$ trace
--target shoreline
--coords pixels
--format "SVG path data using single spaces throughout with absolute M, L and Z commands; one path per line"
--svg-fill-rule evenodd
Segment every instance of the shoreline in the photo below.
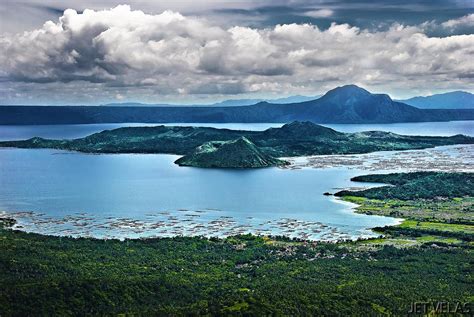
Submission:
M 357 214 L 364 215 L 381 217 L 394 219 L 392 220 L 396 223 L 388 225 L 385 226 L 392 227 L 398 226 L 400 225 L 405 221 L 410 220 L 406 218 L 401 218 L 383 215 L 371 214 L 364 213 L 359 211 L 358 208 L 363 206 L 362 205 L 349 201 L 343 199 L 343 197 L 336 197 L 332 196 L 335 203 L 338 203 L 350 207 L 350 212 Z M 368 228 L 372 230 L 374 228 Z
M 128 240 L 168 239 L 179 237 L 191 238 L 198 237 L 209 239 L 217 239 L 221 240 L 242 235 L 247 235 L 264 238 L 277 239 L 287 239 L 301 242 L 316 243 L 330 243 L 337 244 L 351 242 L 364 241 L 381 238 L 379 232 L 375 231 L 376 227 L 369 227 L 362 229 L 369 231 L 373 236 L 367 236 L 361 233 L 358 237 L 343 235 L 344 237 L 324 239 L 308 239 L 307 237 L 281 234 L 267 234 L 261 233 L 262 228 L 253 228 L 253 232 L 245 231 L 227 235 L 222 235 L 227 229 L 223 229 L 215 235 L 187 234 L 180 234 L 140 236 L 135 236 L 131 233 L 122 237 L 107 237 L 107 235 L 99 236 L 79 234 L 62 234 L 51 232 L 44 232 L 25 229 L 25 223 L 21 221 L 21 217 L 15 217 L 14 214 L 24 214 L 35 215 L 33 214 L 45 215 L 42 213 L 37 213 L 33 211 L 16 212 L 0 211 L 0 225 L 4 220 L 13 224 L 4 228 L 17 231 L 51 237 L 64 237 L 76 239 L 82 238 L 100 240 L 104 240 L 117 239 L 121 241 Z M 347 201 L 337 197 L 332 197 L 331 200 L 335 203 L 348 206 L 350 208 L 343 210 L 350 213 L 359 214 L 365 214 L 357 211 L 357 209 L 360 205 Z M 408 219 L 379 215 L 367 215 L 381 218 L 390 218 L 395 222 L 388 224 L 383 227 L 395 227 L 400 225 Z M 326 224 L 316 221 L 315 223 L 321 224 L 322 228 L 331 228 Z M 294 219 L 295 221 L 304 223 L 304 221 Z M 331 231 L 336 237 L 337 237 L 336 231 Z M 69 214 L 64 217 L 71 217 Z M 49 222 L 54 225 L 54 221 Z M 140 220 L 132 220 L 131 222 L 136 221 Z M 146 233 L 145 229 L 142 233 Z M 115 218 L 120 219 L 120 217 Z
M 251 233 L 244 233 L 222 237 L 216 236 L 189 235 L 159 236 L 139 237 L 109 238 L 89 236 L 82 236 L 60 235 L 23 230 L 23 228 L 14 227 L 18 224 L 14 218 L 0 218 L 0 232 L 3 230 L 17 231 L 25 234 L 29 234 L 52 238 L 63 238 L 75 240 L 113 241 L 118 241 L 122 242 L 129 241 L 146 241 L 173 240 L 177 238 L 188 239 L 194 239 L 198 238 L 210 241 L 223 241 L 244 236 L 264 239 L 270 241 L 283 241 L 299 243 L 321 244 L 338 245 L 344 245 L 349 243 L 368 242 L 388 238 L 380 233 L 373 230 L 375 228 L 369 228 L 373 233 L 377 233 L 377 236 L 371 237 L 359 237 L 355 239 L 322 240 L 315 240 L 278 235 L 263 235 Z M 2 224 L 3 221 L 13 223 L 11 226 Z M 385 227 L 392 227 L 400 225 L 405 219 L 401 223 L 387 226 Z

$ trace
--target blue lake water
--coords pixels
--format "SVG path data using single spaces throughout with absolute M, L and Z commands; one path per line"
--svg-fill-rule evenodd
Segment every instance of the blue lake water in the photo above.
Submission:
M 92 155 L 54 150 L 0 149 L 0 209 L 9 213 L 19 220 L 19 225 L 25 230 L 36 232 L 63 235 L 107 237 L 127 237 L 193 235 L 221 236 L 249 232 L 260 234 L 280 234 L 305 238 L 325 240 L 373 236 L 369 228 L 393 224 L 399 221 L 391 218 L 356 214 L 352 212 L 352 206 L 322 195 L 326 191 L 333 192 L 340 188 L 362 186 L 349 180 L 352 176 L 368 173 L 357 168 L 335 167 L 292 169 L 275 168 L 246 170 L 203 169 L 177 166 L 172 162 L 179 157 L 171 155 L 139 155 L 131 154 L 109 155 Z M 0 139 L 18 139 L 36 136 L 59 138 L 81 137 L 94 132 L 126 125 L 23 126 L 0 126 Z M 472 122 L 421 124 L 417 130 L 415 124 L 391 125 L 365 125 L 337 127 L 339 131 L 356 131 L 379 129 L 409 134 L 454 134 L 461 133 L 473 135 Z M 249 129 L 265 129 L 268 125 L 233 124 L 216 126 Z
M 67 139 L 83 137 L 101 131 L 130 126 L 153 126 L 157 124 L 129 123 L 123 123 L 121 124 L 88 124 L 66 125 L 16 125 L 10 126 L 0 125 L 0 140 L 16 140 L 29 138 L 37 136 L 47 138 L 62 138 Z M 376 124 L 324 124 L 326 126 L 342 132 L 355 132 L 377 130 L 392 132 L 400 134 L 413 135 L 421 135 L 448 136 L 458 134 L 474 135 L 474 121 L 452 121 L 450 122 L 434 122 L 412 123 Z M 273 123 L 254 123 L 250 124 L 242 123 L 209 124 L 210 123 L 194 123 L 190 124 L 182 123 L 170 123 L 165 125 L 190 126 L 203 126 L 221 128 L 248 130 L 264 130 L 273 127 L 281 127 L 283 124 Z

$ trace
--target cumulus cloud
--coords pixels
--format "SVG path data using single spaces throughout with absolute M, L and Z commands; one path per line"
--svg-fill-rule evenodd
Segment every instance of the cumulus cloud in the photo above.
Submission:
M 419 25 L 419 26 L 424 32 L 432 37 L 446 37 L 456 35 L 470 35 L 474 34 L 474 14 L 468 14 L 455 19 L 450 19 L 445 21 L 441 23 L 437 20 L 426 21 Z
M 319 9 L 317 10 L 313 10 L 305 12 L 305 15 L 310 17 L 317 18 L 326 18 L 331 16 L 334 14 L 333 10 L 329 9 Z
M 318 92 L 342 83 L 358 83 L 370 87 L 395 87 L 399 89 L 430 87 L 472 89 L 474 34 L 431 37 L 425 34 L 422 27 L 395 25 L 384 31 L 369 31 L 346 24 L 333 24 L 325 30 L 309 24 L 288 24 L 262 29 L 236 26 L 229 28 L 217 26 L 204 19 L 186 16 L 170 11 L 150 15 L 123 5 L 107 10 L 84 10 L 81 14 L 68 8 L 57 22 L 48 21 L 39 29 L 15 35 L 6 35 L 0 38 L 0 77 L 3 83 L 2 93 L 13 101 L 26 84 L 32 91 L 39 85 L 56 87 L 54 93 L 67 97 L 61 87 L 77 87 L 91 96 L 110 95 L 112 99 L 129 99 L 137 95 L 174 96 L 208 94 L 281 93 Z M 460 23 L 470 23 L 472 14 L 462 21 L 446 21 L 444 27 L 455 27 Z M 331 13 L 319 10 L 314 13 L 323 16 Z
M 474 14 L 470 14 L 457 19 L 452 19 L 442 23 L 442 26 L 446 28 L 455 28 L 461 26 L 467 26 L 471 27 L 474 26 Z
M 455 33 L 456 34 L 473 34 L 474 32 L 474 14 L 470 14 L 464 16 L 457 19 L 452 19 L 447 21 L 440 24 L 441 28 L 451 34 Z

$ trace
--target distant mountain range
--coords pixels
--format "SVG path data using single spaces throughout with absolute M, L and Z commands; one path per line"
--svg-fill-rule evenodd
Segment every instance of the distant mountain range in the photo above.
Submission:
M 115 106 L 128 107 L 132 106 L 163 107 L 183 106 L 204 107 L 211 107 L 209 106 L 221 107 L 249 106 L 261 102 L 269 102 L 275 104 L 281 104 L 296 103 L 308 101 L 317 99 L 321 97 L 321 95 L 311 96 L 294 95 L 292 96 L 274 99 L 230 99 L 210 104 L 183 105 L 175 104 L 148 104 L 131 102 L 121 103 L 112 103 L 101 105 L 104 106 Z
M 447 93 L 437 94 L 427 96 L 418 96 L 402 100 L 394 100 L 422 109 L 474 109 L 474 94 L 463 91 L 455 91 Z M 299 103 L 319 99 L 322 95 L 309 96 L 297 95 L 274 99 L 230 99 L 210 104 L 183 105 L 175 104 L 148 104 L 132 102 L 120 103 L 113 103 L 105 104 L 102 106 L 141 107 L 139 106 L 158 107 L 186 106 L 205 107 L 213 106 L 218 107 L 225 107 L 248 106 L 262 102 L 266 102 L 274 104 L 282 104 Z
M 474 109 L 474 95 L 468 92 L 460 91 L 451 92 L 423 97 L 419 96 L 404 100 L 399 100 L 399 101 L 415 107 L 426 109 Z
M 233 106 L 247 106 L 255 104 L 261 102 L 268 102 L 274 104 L 281 104 L 298 103 L 318 99 L 322 95 L 310 96 L 294 95 L 296 96 L 291 96 L 282 98 L 272 99 L 233 99 L 227 100 L 209 105 L 210 106 L 226 106 L 224 107 Z
M 0 106 L 0 124 L 64 124 L 99 123 L 122 123 L 129 122 L 152 123 L 229 123 L 233 122 L 248 123 L 284 123 L 297 120 L 318 123 L 380 123 L 474 120 L 474 109 L 421 109 L 393 100 L 387 94 L 373 94 L 364 89 L 354 85 L 346 85 L 329 91 L 322 97 L 314 100 L 285 104 L 262 102 L 247 106 L 170 106 L 151 107 L 135 106 L 19 106 Z

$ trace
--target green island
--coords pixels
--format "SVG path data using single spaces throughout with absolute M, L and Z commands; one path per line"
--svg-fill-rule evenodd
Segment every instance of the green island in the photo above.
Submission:
M 121 241 L 47 236 L 10 230 L 15 221 L 4 217 L 0 223 L 0 316 L 55 315 L 119 315 L 126 316 L 175 315 L 335 315 L 379 316 L 407 315 L 414 301 L 427 303 L 429 312 L 435 311 L 437 301 L 450 302 L 452 315 L 473 314 L 474 284 L 472 272 L 474 261 L 473 190 L 472 173 L 439 173 L 431 172 L 362 176 L 356 180 L 387 183 L 393 185 L 355 192 L 344 191 L 337 194 L 343 199 L 359 204 L 358 212 L 401 217 L 406 219 L 400 226 L 376 228 L 382 235 L 374 239 L 328 243 L 305 241 L 280 237 L 241 235 L 223 239 L 194 237 L 139 239 Z M 413 192 L 397 191 L 397 187 L 410 188 Z M 390 198 L 383 197 L 388 190 L 394 195 Z M 428 185 L 435 180 L 436 186 Z
M 474 144 L 474 137 L 459 135 L 449 137 L 415 136 L 398 135 L 390 132 L 372 131 L 353 133 L 342 133 L 326 127 L 309 122 L 294 121 L 279 128 L 271 128 L 264 131 L 247 131 L 201 127 L 164 126 L 146 127 L 130 127 L 108 130 L 82 138 L 70 140 L 50 140 L 37 137 L 26 140 L 0 142 L 0 147 L 37 148 L 48 148 L 91 153 L 156 153 L 185 155 L 175 163 L 182 165 L 200 167 L 251 168 L 264 167 L 285 164 L 279 157 L 338 154 L 356 154 L 380 151 L 422 149 L 438 146 L 460 144 Z
M 181 166 L 185 166 L 231 168 L 255 168 L 273 166 L 281 166 L 289 164 L 285 161 L 276 158 L 259 149 L 256 145 L 244 137 L 230 141 L 214 141 L 208 142 L 196 148 L 193 153 L 186 155 L 175 161 L 175 163 Z

